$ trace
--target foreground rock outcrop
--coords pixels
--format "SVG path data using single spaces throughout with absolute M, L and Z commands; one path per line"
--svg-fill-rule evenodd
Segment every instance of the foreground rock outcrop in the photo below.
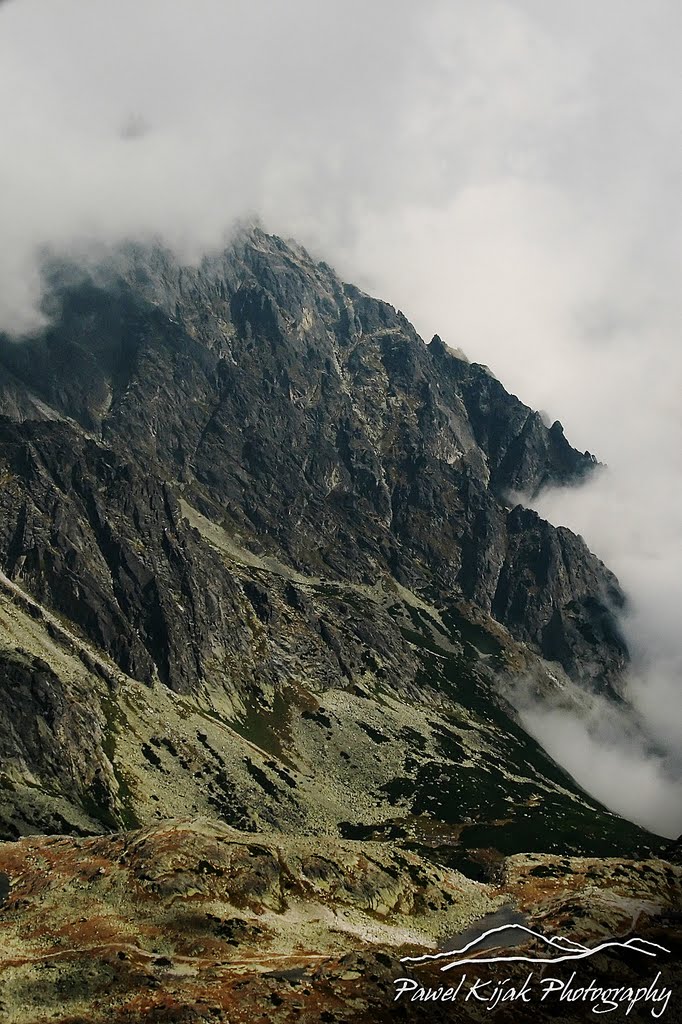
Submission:
M 679 900 L 682 869 L 661 861 L 638 862 L 540 856 L 507 858 L 496 884 L 481 885 L 455 871 L 436 866 L 397 844 L 287 838 L 276 834 L 245 834 L 203 819 L 164 823 L 152 829 L 92 839 L 34 838 L 0 846 L 0 871 L 9 884 L 0 910 L 0 1019 L 19 1024 L 43 1024 L 48 1021 L 117 1024 L 127 1021 L 273 1021 L 468 1020 L 487 1019 L 476 1005 L 438 1006 L 393 1005 L 396 978 L 409 976 L 425 984 L 443 984 L 437 968 L 401 963 L 401 958 L 450 947 L 471 926 L 525 920 L 544 933 L 592 943 L 634 933 L 656 940 L 665 925 L 666 945 L 678 944 L 672 956 L 662 954 L 655 968 L 664 972 L 667 985 L 679 980 L 680 933 L 668 920 Z M 640 962 L 605 956 L 588 971 L 615 979 L 642 972 Z M 535 1003 L 532 1008 L 514 1007 L 514 1018 L 558 1019 Z M 518 966 L 489 969 L 498 978 L 520 975 Z M 569 1008 L 561 1020 L 585 1020 Z M 532 952 L 533 942 L 523 942 L 515 952 Z M 457 971 L 447 975 L 448 986 L 457 983 Z

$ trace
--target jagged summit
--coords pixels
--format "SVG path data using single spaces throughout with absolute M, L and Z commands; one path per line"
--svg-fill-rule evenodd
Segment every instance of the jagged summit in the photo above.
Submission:
M 594 458 L 574 451 L 556 424 L 551 429 L 480 366 L 460 359 L 439 340 L 426 347 L 402 314 L 340 281 L 328 267 L 277 238 L 255 229 L 241 235 L 225 253 L 194 268 L 182 267 L 162 250 L 130 249 L 112 269 L 60 290 L 61 314 L 47 333 L 20 346 L 5 344 L 0 350 L 0 409 L 14 419 L 71 420 L 118 453 L 156 469 L 159 479 L 181 481 L 204 511 L 232 529 L 256 539 L 299 570 L 368 581 L 388 571 L 410 585 L 445 587 L 476 603 L 545 654 L 576 673 L 585 647 L 576 622 L 587 615 L 594 630 L 593 602 L 607 613 L 602 596 L 621 601 L 615 581 L 568 531 L 555 531 L 528 512 L 517 511 L 512 521 L 505 506 L 508 493 L 535 493 L 544 485 L 575 482 L 593 469 Z M 610 674 L 621 664 L 622 644 L 609 629 L 597 657 Z M 544 589 L 537 602 L 527 590 L 532 576 Z M 538 554 L 529 562 L 529 537 Z
M 0 745 L 15 793 L 2 805 L 6 832 L 86 830 L 180 813 L 214 813 L 238 828 L 372 830 L 388 817 L 429 812 L 451 822 L 508 817 L 506 773 L 555 794 L 533 813 L 534 844 L 544 844 L 544 824 L 568 798 L 566 825 L 578 850 L 586 835 L 602 850 L 618 820 L 602 814 L 518 727 L 498 692 L 498 680 L 532 675 L 542 687 L 616 688 L 627 654 L 611 610 L 623 599 L 616 579 L 570 530 L 556 529 L 507 495 L 581 480 L 595 465 L 483 368 L 460 357 L 437 338 L 426 346 L 402 313 L 347 284 L 302 249 L 256 229 L 239 235 L 225 252 L 194 267 L 181 266 L 166 250 L 130 247 L 102 268 L 50 272 L 51 326 L 22 344 L 0 341 L 0 564 L 7 641 L 2 658 L 9 717 L 0 718 Z M 492 748 L 504 749 L 502 774 L 491 788 L 488 761 Z M 326 770 L 315 758 L 322 736 L 328 747 Z M 458 797 L 443 804 L 441 777 Z M 463 757 L 470 765 L 465 779 L 456 768 Z

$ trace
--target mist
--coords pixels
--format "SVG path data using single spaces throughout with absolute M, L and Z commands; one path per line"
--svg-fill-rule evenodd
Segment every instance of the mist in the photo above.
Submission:
M 525 730 L 537 739 L 559 764 L 563 765 L 585 790 L 598 798 L 608 808 L 652 831 L 675 837 L 675 825 L 679 815 L 679 765 L 650 739 L 646 720 L 634 709 L 616 706 L 612 700 L 597 696 L 586 697 L 576 689 L 571 696 L 575 698 L 575 708 L 565 692 L 560 697 L 539 699 L 532 680 L 521 682 L 517 679 L 510 682 L 504 693 L 515 705 Z M 632 784 L 629 789 L 623 782 L 624 774 Z
M 0 5 L 0 106 L 3 128 L 0 186 L 0 328 L 18 337 L 42 324 L 40 266 L 44 253 L 83 254 L 126 241 L 160 239 L 189 261 L 224 244 L 236 220 L 258 216 L 266 229 L 296 238 L 354 282 L 401 308 L 427 339 L 435 333 L 494 371 L 525 402 L 561 420 L 573 445 L 595 452 L 610 468 L 585 488 L 542 494 L 534 506 L 551 521 L 572 527 L 618 575 L 629 599 L 624 627 L 634 660 L 626 685 L 636 729 L 603 706 L 583 720 L 547 707 L 523 707 L 526 724 L 577 779 L 607 804 L 669 836 L 682 832 L 682 651 L 677 620 L 682 603 L 682 362 L 679 269 L 682 254 L 681 7 L 673 0 L 541 0 L 328 1 L 300 0 L 135 0 L 11 0 Z

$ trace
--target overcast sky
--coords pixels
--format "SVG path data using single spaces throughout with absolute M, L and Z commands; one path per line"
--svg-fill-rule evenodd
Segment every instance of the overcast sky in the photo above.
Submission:
M 577 529 L 619 575 L 632 600 L 627 630 L 635 655 L 630 694 L 665 753 L 655 761 L 617 734 L 605 744 L 603 723 L 571 723 L 581 739 L 566 743 L 567 727 L 539 710 L 532 723 L 582 781 L 604 776 L 603 795 L 614 805 L 669 832 L 682 831 L 679 764 L 682 733 L 682 659 L 678 620 L 682 606 L 682 366 L 680 299 L 682 159 L 682 5 L 676 0 L 364 0 L 117 0 L 8 0 L 0 5 L 0 327 L 19 333 L 38 322 L 38 256 L 45 247 L 67 250 L 159 235 L 189 257 L 220 244 L 235 217 L 260 216 L 265 227 L 298 238 L 355 282 L 401 308 L 427 338 L 434 332 L 492 368 L 511 391 L 563 422 L 570 440 L 609 463 L 610 473 L 581 493 L 549 495 L 538 504 L 544 515 Z M 611 761 L 594 765 L 606 749 Z

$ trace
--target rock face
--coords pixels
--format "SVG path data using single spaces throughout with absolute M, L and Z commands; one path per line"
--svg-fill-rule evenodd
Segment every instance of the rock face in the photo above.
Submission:
M 402 314 L 341 281 L 301 249 L 254 229 L 241 235 L 225 253 L 194 268 L 181 267 L 164 251 L 129 249 L 96 271 L 53 266 L 47 301 L 52 326 L 20 344 L 0 338 L 0 838 L 18 841 L 0 850 L 0 902 L 11 895 L 9 985 L 3 997 L 11 1015 L 39 969 L 12 930 L 25 928 L 20 909 L 54 897 L 28 866 L 44 862 L 69 881 L 72 904 L 83 873 L 102 870 L 120 897 L 127 885 L 159 916 L 139 957 L 106 906 L 97 927 L 114 942 L 86 985 L 82 964 L 60 968 L 55 991 L 77 992 L 69 1020 L 145 1020 L 136 986 L 165 992 L 161 1020 L 189 1020 L 190 990 L 172 999 L 179 972 L 214 972 L 203 996 L 218 1019 L 237 1020 L 233 994 L 224 1006 L 211 986 L 222 980 L 226 945 L 243 959 L 235 985 L 242 985 L 244 945 L 266 950 L 260 973 L 278 956 L 309 972 L 313 939 L 338 958 L 336 982 L 318 978 L 328 1002 L 311 1002 L 310 1019 L 348 1019 L 357 994 L 352 946 L 327 924 L 327 910 L 367 949 L 378 979 L 389 967 L 374 956 L 417 927 L 426 946 L 509 898 L 520 904 L 524 881 L 503 882 L 515 856 L 641 858 L 660 854 L 664 842 L 610 813 L 585 794 L 520 727 L 502 693 L 522 680 L 577 701 L 596 691 L 615 696 L 628 654 L 613 614 L 624 600 L 616 579 L 577 536 L 546 523 L 517 500 L 549 484 L 572 485 L 596 469 L 595 457 L 572 450 L 558 422 L 549 428 L 483 368 L 457 356 L 437 337 L 426 346 Z M 294 925 L 307 937 L 305 967 L 290 942 Z M 183 907 L 183 924 L 164 917 L 174 899 Z M 100 838 L 22 841 L 33 834 Z M 185 924 L 194 937 L 191 951 L 178 946 Z M 277 1009 L 278 990 L 253 989 Z M 64 949 L 76 942 L 77 921 L 68 923 Z M 289 913 L 288 885 L 298 901 L 284 924 L 275 915 Z M 110 1002 L 101 994 L 114 978 Z
M 164 253 L 129 251 L 109 277 L 55 285 L 56 323 L 44 336 L 18 345 L 6 342 L 0 351 L 4 413 L 21 422 L 4 428 L 2 445 L 8 480 L 2 562 L 84 628 L 99 630 L 97 640 L 135 676 L 155 669 L 174 688 L 197 684 L 202 664 L 177 663 L 156 565 L 149 567 L 120 532 L 131 519 L 150 558 L 149 533 L 175 530 L 173 494 L 180 492 L 211 520 L 309 576 L 367 582 L 389 573 L 406 586 L 471 601 L 548 659 L 559 661 L 574 677 L 590 674 L 607 683 L 616 678 L 626 653 L 610 611 L 623 600 L 616 581 L 578 538 L 508 504 L 508 494 L 578 480 L 594 468 L 594 457 L 572 450 L 558 423 L 550 429 L 483 369 L 454 356 L 437 337 L 426 347 L 401 313 L 349 286 L 302 251 L 255 230 L 223 255 L 195 270 L 179 267 Z M 102 592 L 79 603 L 50 582 L 51 572 L 63 578 L 57 552 L 86 546 L 98 555 Z M 48 558 L 37 520 L 60 533 Z M 185 554 L 167 549 L 175 576 Z M 72 566 L 74 582 L 96 568 Z M 190 608 L 187 630 L 201 632 Z M 141 634 L 135 641 L 121 615 Z

